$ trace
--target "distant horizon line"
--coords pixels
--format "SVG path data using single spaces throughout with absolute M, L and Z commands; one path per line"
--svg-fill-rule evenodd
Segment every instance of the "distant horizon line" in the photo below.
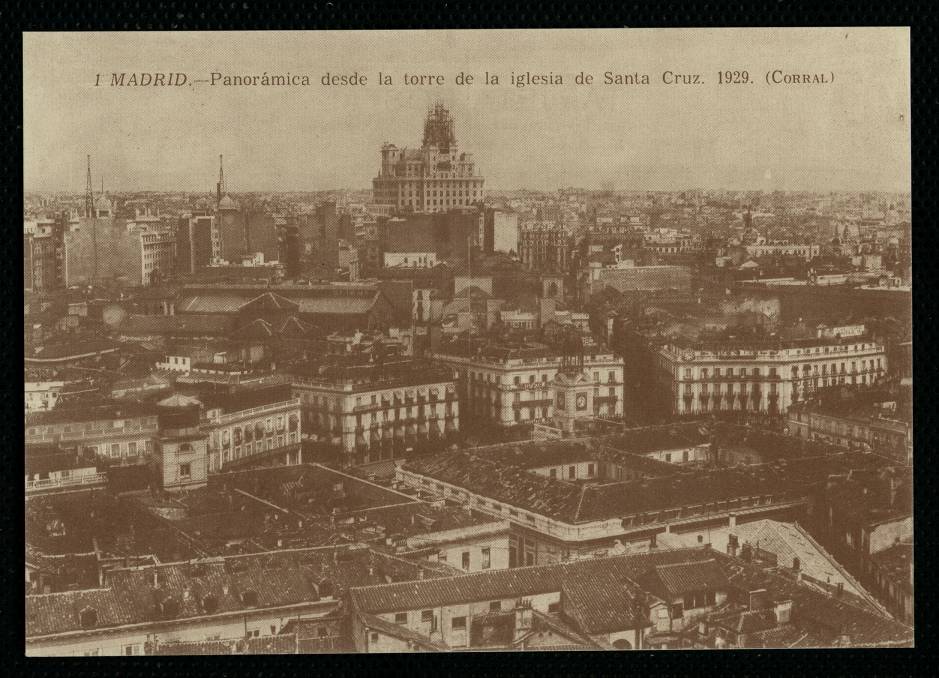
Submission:
M 779 188 L 768 190 L 761 188 L 718 187 L 714 188 L 692 187 L 665 189 L 588 188 L 572 186 L 561 186 L 551 189 L 544 189 L 520 187 L 510 188 L 484 189 L 484 193 L 511 193 L 515 192 L 552 193 L 563 191 L 598 193 L 670 193 L 693 192 L 736 192 L 769 194 L 778 193 L 843 194 L 861 194 L 865 193 L 907 195 L 911 195 L 912 190 L 888 189 L 813 189 L 801 188 L 785 189 Z M 236 195 L 266 193 L 282 194 L 295 193 L 366 192 L 373 188 L 347 188 L 305 189 L 280 189 L 226 190 L 225 194 Z M 131 189 L 104 190 L 104 194 L 114 195 L 128 193 L 179 193 L 197 195 L 215 196 L 215 190 L 199 191 L 183 189 L 164 189 L 143 188 Z M 74 191 L 54 189 L 24 189 L 24 194 L 58 194 L 83 196 L 85 191 Z M 94 191 L 95 195 L 101 195 L 101 191 Z

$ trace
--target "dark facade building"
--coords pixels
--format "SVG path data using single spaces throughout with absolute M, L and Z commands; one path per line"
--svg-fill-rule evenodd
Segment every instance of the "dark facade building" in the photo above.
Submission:
M 40 221 L 35 224 L 35 228 L 24 234 L 24 290 L 46 291 L 63 287 L 65 283 L 64 268 L 64 233 L 66 226 L 66 216 L 62 214 L 50 219 Z
M 206 215 L 201 216 L 192 215 L 180 217 L 178 222 L 176 238 L 177 244 L 177 273 L 191 273 L 210 264 L 213 257 L 213 246 L 212 237 L 214 229 L 215 217 Z

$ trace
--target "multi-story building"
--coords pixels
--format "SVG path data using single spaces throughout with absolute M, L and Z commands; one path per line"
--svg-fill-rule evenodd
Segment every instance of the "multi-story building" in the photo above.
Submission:
M 488 253 L 496 251 L 503 252 L 517 252 L 519 247 L 519 214 L 509 210 L 493 208 L 486 208 L 484 212 L 484 224 L 483 251 Z
M 562 356 L 557 350 L 544 345 L 507 346 L 491 345 L 468 351 L 464 342 L 456 341 L 432 355 L 434 360 L 459 374 L 459 391 L 465 417 L 486 420 L 501 427 L 554 419 L 558 387 L 557 378 L 562 366 Z M 623 416 L 623 360 L 611 351 L 585 349 L 583 372 L 593 389 L 593 417 L 616 419 Z
M 216 251 L 218 244 L 216 233 L 215 217 L 211 215 L 187 215 L 179 218 L 176 235 L 177 249 L 177 263 L 176 268 L 179 273 L 191 273 L 210 264 L 218 255 Z
M 298 463 L 301 428 L 300 399 L 292 396 L 288 385 L 276 385 L 269 387 L 242 390 L 216 396 L 208 396 L 200 398 L 203 410 L 201 430 L 208 435 L 208 454 L 209 472 L 220 471 L 226 464 L 244 459 L 274 452 L 297 444 L 297 450 L 287 454 L 288 463 Z
M 65 385 L 65 381 L 32 381 L 25 383 L 25 408 L 27 413 L 33 412 L 50 410 L 54 408 L 60 396 Z
M 595 262 L 582 269 L 580 281 L 582 298 L 586 299 L 595 294 L 609 287 L 620 292 L 663 291 L 669 290 L 679 292 L 689 293 L 691 286 L 691 270 L 685 266 L 662 265 L 640 266 L 623 265 L 603 266 Z
M 408 361 L 385 367 L 335 368 L 314 376 L 295 374 L 290 376 L 293 395 L 302 403 L 305 432 L 342 450 L 345 464 L 352 465 L 399 457 L 416 447 L 445 441 L 459 430 L 460 404 L 451 373 L 419 363 Z
M 868 449 L 890 456 L 902 463 L 912 464 L 913 446 L 913 436 L 910 398 L 882 392 L 875 392 L 851 398 L 823 398 L 792 404 L 787 413 L 788 434 L 806 439 L 821 440 L 847 448 Z
M 392 267 L 419 268 L 431 268 L 437 265 L 437 258 L 435 252 L 384 252 L 384 267 L 388 268 Z
M 176 270 L 176 235 L 171 231 L 165 230 L 163 231 L 144 231 L 140 233 L 141 261 L 141 267 L 140 280 L 142 285 L 156 284 L 168 277 L 172 277 Z
M 63 287 L 65 282 L 64 271 L 64 214 L 54 219 L 46 219 L 33 222 L 27 222 L 24 226 L 24 290 L 49 290 Z
M 569 267 L 575 244 L 572 229 L 564 223 L 552 221 L 535 220 L 522 222 L 519 229 L 519 254 L 522 264 L 529 270 L 537 270 L 543 272 L 565 272 Z
M 342 650 L 334 614 L 340 606 L 341 591 L 353 587 L 422 579 L 426 568 L 420 564 L 406 561 L 357 544 L 293 550 L 276 554 L 253 554 L 142 566 L 116 567 L 103 572 L 97 588 L 27 596 L 26 655 L 51 656 L 67 653 L 80 656 L 132 656 L 148 654 L 182 654 L 200 647 L 214 653 L 232 652 L 237 642 L 246 652 L 295 652 L 305 645 L 307 652 Z M 304 643 L 293 632 L 299 623 L 313 624 L 313 639 Z
M 218 257 L 223 260 L 231 262 L 238 261 L 247 251 L 247 247 L 245 231 L 245 216 L 242 212 L 239 204 L 226 194 L 217 202 L 216 227 L 218 238 Z
M 746 248 L 748 254 L 753 257 L 762 257 L 767 256 L 772 257 L 789 256 L 800 257 L 806 261 L 810 261 L 814 258 L 820 256 L 820 245 L 814 244 L 774 243 L 757 243 L 759 244 L 749 245 Z
M 34 413 L 26 416 L 26 444 L 54 444 L 86 454 L 109 459 L 113 463 L 137 463 L 153 452 L 155 439 L 159 434 L 158 408 L 148 404 L 123 403 L 95 406 L 59 407 L 50 411 Z
M 131 286 L 146 285 L 173 274 L 176 266 L 176 234 L 167 230 L 150 230 L 132 227 L 121 221 L 106 217 L 92 219 L 82 218 L 77 227 L 65 233 L 65 281 L 67 285 L 88 284 L 94 281 L 112 281 Z
M 745 411 L 784 415 L 791 404 L 811 397 L 818 389 L 838 385 L 868 385 L 877 383 L 885 377 L 887 365 L 884 347 L 870 338 L 852 338 L 845 341 L 816 338 L 785 343 L 761 344 L 753 342 L 742 344 L 722 342 L 713 346 L 702 343 L 680 342 L 666 344 L 657 349 L 655 377 L 661 396 L 670 400 L 672 414 L 681 415 L 725 411 Z
M 421 149 L 403 148 L 387 143 L 381 149 L 382 162 L 379 174 L 373 181 L 374 203 L 394 205 L 398 211 L 440 212 L 459 207 L 467 207 L 482 201 L 484 178 L 477 174 L 472 154 L 460 152 L 455 136 L 453 120 L 448 109 L 439 102 L 427 113 Z
M 794 468 L 765 465 L 714 469 L 692 464 L 662 462 L 655 459 L 660 450 L 690 445 L 682 436 L 672 436 L 667 428 L 628 430 L 620 437 L 496 445 L 408 460 L 395 471 L 398 481 L 511 522 L 510 567 L 538 565 L 607 553 L 619 542 L 626 547 L 656 545 L 655 535 L 664 532 L 687 532 L 769 518 L 780 520 L 804 519 L 812 484 L 834 472 L 873 467 L 884 461 L 861 454 L 831 455 Z

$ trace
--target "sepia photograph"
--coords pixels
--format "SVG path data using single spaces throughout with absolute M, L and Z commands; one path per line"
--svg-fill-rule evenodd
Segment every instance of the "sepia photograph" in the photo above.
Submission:
M 910 29 L 902 27 L 573 29 L 334 31 L 26 32 L 23 37 L 25 655 L 29 657 L 859 648 L 909 648 L 914 646 Z

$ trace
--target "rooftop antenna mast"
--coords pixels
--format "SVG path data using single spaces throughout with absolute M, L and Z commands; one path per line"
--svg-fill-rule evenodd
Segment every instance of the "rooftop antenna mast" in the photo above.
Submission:
M 217 205 L 220 203 L 222 196 L 225 191 L 225 184 L 223 166 L 223 156 L 221 153 L 219 156 L 219 179 L 217 183 Z
M 92 218 L 94 215 L 94 204 L 92 180 L 91 170 L 90 155 L 87 155 L 87 170 L 85 195 L 84 199 L 85 203 L 84 211 L 87 218 Z
M 92 286 L 96 285 L 98 273 L 97 223 L 93 193 L 90 154 L 86 156 L 87 162 L 86 187 L 85 198 L 85 214 L 86 218 L 91 220 L 92 236 L 93 264 L 93 271 L 91 281 Z M 103 192 L 103 182 L 102 184 L 102 194 Z

